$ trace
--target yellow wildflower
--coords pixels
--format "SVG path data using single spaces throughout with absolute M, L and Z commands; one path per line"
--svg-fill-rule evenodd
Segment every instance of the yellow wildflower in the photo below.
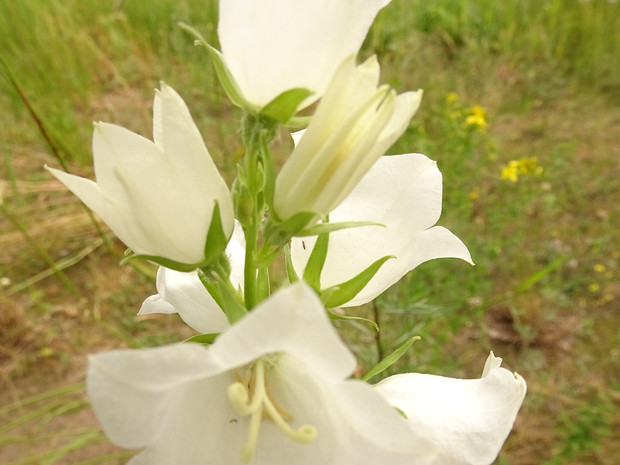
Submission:
M 486 112 L 481 106 L 476 105 L 470 109 L 464 123 L 465 127 L 472 127 L 480 130 L 481 131 L 485 130 L 487 125 Z
M 508 165 L 503 168 L 501 172 L 501 180 L 509 180 L 512 182 L 517 182 L 518 178 L 519 170 L 519 164 L 517 160 L 511 160 Z

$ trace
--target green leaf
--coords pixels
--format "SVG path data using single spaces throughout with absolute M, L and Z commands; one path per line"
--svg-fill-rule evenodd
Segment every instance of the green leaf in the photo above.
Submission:
M 379 327 L 375 321 L 366 318 L 353 316 L 343 315 L 338 314 L 328 309 L 328 316 L 333 320 L 355 321 L 359 321 L 371 324 L 378 333 Z
M 284 221 L 279 222 L 273 219 L 266 225 L 265 232 L 265 238 L 268 243 L 277 246 L 281 246 L 287 243 L 291 237 L 298 235 L 299 232 L 317 216 L 317 214 L 313 212 L 301 212 L 294 215 L 290 218 Z
M 293 266 L 290 249 L 288 245 L 284 247 L 284 252 L 286 269 L 288 278 L 290 283 L 296 282 L 300 279 L 295 270 Z
M 265 300 L 269 297 L 270 293 L 270 284 L 269 273 L 268 268 L 264 267 L 259 267 L 257 275 L 257 294 L 258 302 Z
M 260 110 L 259 114 L 270 119 L 277 121 L 282 124 L 286 124 L 295 114 L 299 105 L 313 92 L 305 88 L 294 88 L 283 92 L 266 105 Z
M 211 221 L 207 235 L 205 246 L 204 260 L 203 264 L 207 265 L 218 259 L 225 250 L 228 244 L 230 237 L 224 232 L 221 217 L 219 204 L 216 200 L 213 211 Z
M 388 260 L 396 257 L 392 256 L 384 256 L 376 261 L 363 271 L 351 279 L 322 291 L 321 298 L 325 306 L 329 308 L 334 308 L 342 305 L 353 299 L 368 283 L 374 276 L 383 264 Z
M 320 234 L 318 237 L 308 260 L 303 274 L 303 278 L 311 287 L 320 292 L 320 276 L 326 259 L 329 241 L 329 234 Z
M 245 99 L 239 87 L 227 66 L 220 51 L 211 46 L 201 34 L 194 28 L 183 22 L 178 22 L 179 26 L 184 30 L 194 36 L 196 40 L 194 44 L 204 46 L 208 51 L 213 62 L 213 65 L 219 80 L 226 93 L 233 104 L 239 107 L 248 109 L 256 112 L 257 108 Z
M 295 234 L 295 236 L 300 237 L 310 236 L 323 234 L 345 229 L 367 226 L 380 226 L 385 227 L 385 224 L 368 221 L 348 221 L 350 222 L 329 223 L 327 222 L 314 225 Z
M 409 348 L 412 344 L 414 342 L 422 338 L 418 336 L 414 336 L 409 339 L 381 361 L 381 362 L 368 371 L 362 378 L 363 381 L 367 381 L 371 378 L 381 373 L 393 364 L 404 355 Z
M 213 344 L 213 343 L 220 334 L 221 333 L 211 333 L 207 334 L 202 334 L 194 336 L 189 338 L 182 342 L 190 342 L 204 344 Z
M 121 260 L 120 264 L 123 265 L 133 260 L 138 259 L 142 259 L 147 260 L 156 264 L 176 271 L 185 272 L 190 272 L 198 268 L 202 264 L 188 264 L 182 263 L 169 259 L 162 257 L 152 255 L 140 254 L 136 254 L 125 257 Z

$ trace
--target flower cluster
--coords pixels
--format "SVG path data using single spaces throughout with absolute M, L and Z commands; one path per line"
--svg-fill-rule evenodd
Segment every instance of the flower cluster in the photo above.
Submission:
M 501 171 L 501 180 L 508 180 L 512 182 L 517 182 L 520 176 L 540 176 L 543 172 L 543 167 L 539 165 L 537 157 L 526 157 L 516 160 L 511 160 Z
M 451 256 L 472 263 L 467 247 L 448 229 L 435 225 L 441 214 L 442 178 L 435 162 L 421 154 L 383 155 L 405 130 L 421 102 L 422 91 L 400 93 L 380 83 L 380 68 L 374 56 L 358 65 L 355 56 L 375 16 L 390 0 L 270 0 L 263 2 L 220 0 L 219 25 L 220 51 L 204 42 L 225 91 L 243 113 L 241 132 L 246 153 L 230 189 L 219 173 L 181 95 L 163 83 L 154 100 L 153 142 L 113 124 L 96 123 L 93 140 L 96 182 L 53 169 L 49 171 L 99 215 L 136 256 L 158 264 L 157 293 L 144 301 L 139 314 L 176 313 L 200 334 L 183 343 L 141 350 L 119 350 L 90 356 L 86 388 L 94 410 L 106 434 L 118 446 L 141 451 L 130 460 L 130 465 L 277 464 L 491 464 L 511 429 L 526 392 L 525 380 L 500 366 L 501 360 L 490 353 L 480 379 L 461 380 L 414 373 L 393 375 L 374 385 L 352 377 L 358 363 L 330 322 L 331 309 L 367 304 L 423 261 Z M 279 130 L 291 124 L 304 129 L 292 134 L 296 146 L 277 172 L 270 147 Z M 273 294 L 269 268 L 283 253 L 289 282 Z

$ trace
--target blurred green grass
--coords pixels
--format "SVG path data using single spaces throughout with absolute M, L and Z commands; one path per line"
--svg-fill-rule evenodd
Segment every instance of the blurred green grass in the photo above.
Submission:
M 529 393 L 514 430 L 497 464 L 613 464 L 620 451 L 610 432 L 619 427 L 620 409 L 618 234 L 620 91 L 620 6 L 615 2 L 565 0 L 447 1 L 395 0 L 379 14 L 360 54 L 378 53 L 384 79 L 401 91 L 419 88 L 426 90 L 422 108 L 390 153 L 423 152 L 437 161 L 444 176 L 444 212 L 440 221 L 466 242 L 477 266 L 442 259 L 422 265 L 370 307 L 357 310 L 360 315 L 379 316 L 382 328 L 379 340 L 371 327 L 343 327 L 365 370 L 412 335 L 423 336 L 392 370 L 412 370 L 452 376 L 478 377 L 489 349 L 528 380 Z M 105 446 L 84 401 L 67 387 L 80 380 L 86 353 L 121 346 L 148 346 L 177 340 L 188 331 L 170 317 L 144 323 L 133 317 L 142 299 L 154 292 L 153 281 L 130 267 L 120 267 L 106 244 L 119 256 L 123 248 L 106 232 L 101 236 L 78 202 L 41 169 L 41 165 L 65 163 L 72 172 L 91 176 L 91 120 L 110 121 L 149 136 L 152 90 L 164 79 L 187 99 L 215 160 L 229 178 L 240 155 L 235 112 L 222 96 L 206 54 L 175 25 L 179 20 L 196 26 L 212 43 L 216 43 L 217 2 L 155 0 L 147 3 L 134 0 L 95 2 L 26 0 L 0 3 L 0 106 L 0 221 L 0 372 L 7 387 L 1 395 L 0 461 L 4 463 L 123 463 L 116 450 Z M 543 172 L 522 173 L 515 182 L 501 178 L 508 163 L 533 157 Z M 56 434 L 41 436 L 41 418 L 54 422 Z M 467 122 L 482 107 L 485 125 Z

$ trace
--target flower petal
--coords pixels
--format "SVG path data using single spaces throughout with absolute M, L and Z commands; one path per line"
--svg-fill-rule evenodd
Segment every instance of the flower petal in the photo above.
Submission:
M 217 342 L 211 349 L 212 355 L 230 366 L 238 366 L 243 365 L 262 355 L 282 352 L 290 354 L 307 365 L 309 369 L 321 373 L 327 378 L 343 378 L 352 374 L 356 365 L 355 359 L 341 339 L 329 319 L 324 308 L 315 292 L 304 281 L 299 281 L 277 292 L 256 307 L 229 330 L 218 337 Z M 287 328 L 286 333 L 282 335 L 282 328 Z
M 264 106 L 284 91 L 298 87 L 306 88 L 314 92 L 312 98 L 307 100 L 303 106 L 307 106 L 322 95 L 335 70 L 347 56 L 357 53 L 377 12 L 390 0 L 316 0 L 312 2 L 301 0 L 264 0 L 259 3 L 249 0 L 220 0 L 218 32 L 225 61 L 247 100 L 260 107 Z
M 152 296 L 145 300 L 138 314 L 142 315 L 154 313 L 171 313 L 178 312 L 181 318 L 191 327 L 201 333 L 218 333 L 224 331 L 230 326 L 226 316 L 208 292 L 198 277 L 196 272 L 186 273 L 176 271 L 162 267 L 160 267 L 157 274 L 157 284 L 158 296 Z
M 400 409 L 407 415 L 412 434 L 423 438 L 433 443 L 439 454 L 432 465 L 487 465 L 493 462 L 512 427 L 526 392 L 526 383 L 520 376 L 500 367 L 501 359 L 491 354 L 487 360 L 482 378 L 475 380 L 464 380 L 414 373 L 391 376 L 374 386 L 389 402 Z

